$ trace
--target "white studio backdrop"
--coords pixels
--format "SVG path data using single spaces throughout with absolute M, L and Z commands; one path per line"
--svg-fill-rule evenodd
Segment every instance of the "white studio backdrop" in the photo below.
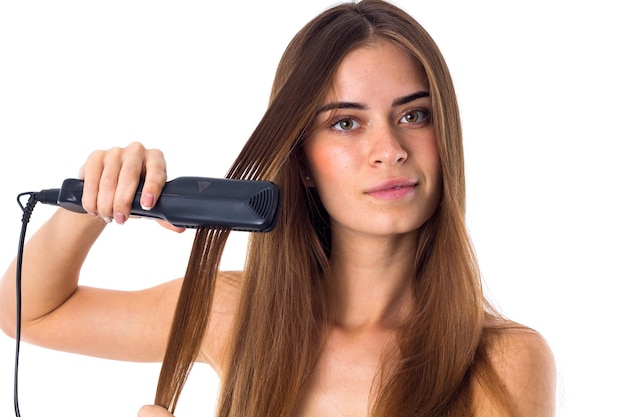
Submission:
M 526 2 L 397 0 L 397 4 L 417 18 L 438 42 L 454 76 L 464 122 L 468 191 L 468 222 L 490 298 L 509 316 L 542 332 L 554 350 L 559 372 L 558 416 L 626 416 L 623 406 L 625 359 L 623 282 L 626 278 L 624 126 L 626 85 L 623 43 L 626 37 L 622 8 L 614 1 L 532 1 Z M 138 141 L 165 151 L 170 175 L 223 176 L 265 110 L 274 70 L 286 44 L 300 27 L 334 2 L 273 0 L 263 2 L 137 1 L 0 1 L 0 160 L 2 232 L 0 239 L 0 267 L 2 271 L 16 254 L 22 215 L 15 199 L 20 192 L 59 187 L 64 178 L 74 177 L 89 152 Z M 51 351 L 22 343 L 20 367 L 20 405 L 23 417 L 58 416 L 134 416 L 141 405 L 152 402 L 160 365 L 116 362 Z M 123 289 L 143 288 L 183 275 L 194 231 L 176 235 L 145 220 L 134 220 L 123 226 L 110 225 L 84 267 L 84 284 Z M 177 417 L 211 415 L 218 380 L 208 367 L 195 366 L 178 408 Z M 13 412 L 13 378 L 14 340 L 0 334 L 0 416 L 12 416 Z M 223 260 L 225 268 L 240 268 L 247 236 L 234 232 Z M 50 206 L 37 205 L 28 227 L 29 235 L 55 210 Z

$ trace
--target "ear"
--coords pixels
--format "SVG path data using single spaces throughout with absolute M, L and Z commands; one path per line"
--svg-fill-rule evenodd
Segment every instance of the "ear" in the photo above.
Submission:
M 314 188 L 315 186 L 314 182 L 310 175 L 304 175 L 303 182 L 305 186 L 310 188 Z
M 298 155 L 298 159 L 299 163 L 298 170 L 301 180 L 304 186 L 308 188 L 314 188 L 315 184 L 311 175 L 307 160 L 305 156 L 302 150 Z

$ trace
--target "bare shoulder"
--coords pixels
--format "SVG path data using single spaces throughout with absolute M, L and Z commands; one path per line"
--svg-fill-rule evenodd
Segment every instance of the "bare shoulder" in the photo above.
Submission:
M 544 337 L 535 330 L 516 323 L 504 322 L 494 322 L 487 329 L 486 357 L 500 385 L 498 389 L 506 393 L 515 412 L 515 416 L 551 417 L 555 415 L 556 369 L 554 357 L 551 349 Z M 479 405 L 477 416 L 486 416 L 499 415 L 489 406 L 490 402 L 484 390 L 479 390 L 477 401 Z
M 210 364 L 214 369 L 219 370 L 221 364 L 223 360 L 226 347 L 232 333 L 232 328 L 240 300 L 243 275 L 243 271 L 222 271 L 218 274 L 216 282 L 215 290 L 208 327 L 200 354 L 199 360 Z

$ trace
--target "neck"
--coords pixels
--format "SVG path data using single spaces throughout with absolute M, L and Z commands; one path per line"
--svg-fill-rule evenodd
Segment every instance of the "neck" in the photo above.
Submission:
M 333 289 L 336 308 L 335 319 L 337 326 L 351 330 L 385 328 L 397 328 L 403 321 L 409 311 L 413 301 L 412 292 L 412 282 L 414 278 L 414 263 L 416 248 L 416 240 L 415 233 L 391 238 L 374 237 L 353 239 L 334 239 L 331 260 L 333 271 Z

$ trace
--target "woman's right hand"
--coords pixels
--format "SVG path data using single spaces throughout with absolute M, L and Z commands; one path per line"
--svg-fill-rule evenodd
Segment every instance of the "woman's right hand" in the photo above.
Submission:
M 141 195 L 140 204 L 144 210 L 149 210 L 155 206 L 167 179 L 166 163 L 162 152 L 157 149 L 148 149 L 138 142 L 134 142 L 124 148 L 116 147 L 106 150 L 100 150 L 92 152 L 80 170 L 79 177 L 84 180 L 82 203 L 84 209 L 93 216 L 100 216 L 107 222 L 125 223 L 130 216 L 131 208 L 140 180 L 144 181 Z M 160 224 L 169 229 L 179 232 L 184 230 L 159 219 Z
M 146 149 L 141 143 L 135 142 L 124 148 L 116 147 L 106 150 L 98 150 L 91 153 L 80 170 L 79 177 L 84 180 L 82 203 L 83 207 L 90 215 L 102 217 L 107 222 L 114 220 L 121 225 L 129 218 L 132 203 L 140 180 L 144 177 L 144 186 L 141 198 L 142 208 L 149 209 L 155 205 L 167 178 L 165 158 L 160 150 L 152 149 Z

